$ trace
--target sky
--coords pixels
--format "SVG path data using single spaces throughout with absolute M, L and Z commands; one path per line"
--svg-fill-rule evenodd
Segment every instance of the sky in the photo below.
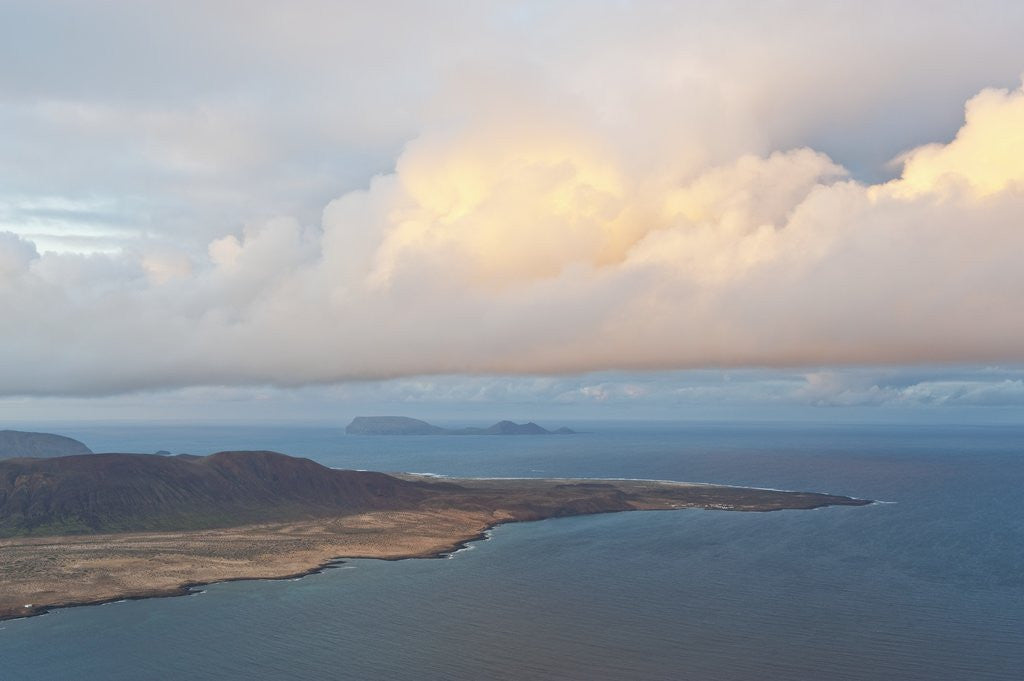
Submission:
M 81 2 L 4 0 L 0 10 L 0 425 L 47 419 L 331 419 L 373 411 L 454 418 L 767 418 L 1024 421 L 1024 7 L 1017 2 L 573 2 Z

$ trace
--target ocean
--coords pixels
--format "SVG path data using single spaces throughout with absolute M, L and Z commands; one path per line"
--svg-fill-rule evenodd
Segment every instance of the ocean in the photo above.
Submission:
M 43 616 L 0 623 L 0 680 L 292 679 L 383 680 L 747 681 L 752 680 L 911 681 L 1020 680 L 1024 673 L 1024 427 L 762 424 L 568 423 L 581 434 L 549 437 L 353 437 L 334 427 L 49 424 L 47 428 L 81 439 L 97 451 L 168 451 L 202 454 L 225 449 L 272 449 L 311 458 L 333 467 L 475 476 L 655 478 L 828 492 L 880 500 L 873 506 L 765 513 L 696 511 L 620 513 L 507 525 L 448 559 L 388 561 L 359 560 L 295 581 L 254 581 L 209 585 L 196 595 L 57 610 Z

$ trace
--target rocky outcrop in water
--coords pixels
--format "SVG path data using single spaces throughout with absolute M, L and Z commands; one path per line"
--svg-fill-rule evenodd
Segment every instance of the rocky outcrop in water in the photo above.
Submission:
M 487 428 L 469 427 L 458 429 L 448 429 L 433 425 L 419 419 L 397 416 L 374 416 L 372 417 L 356 417 L 346 428 L 346 433 L 353 435 L 528 435 L 575 434 L 573 430 L 563 427 L 553 431 L 544 428 L 533 422 L 519 424 L 505 419 Z

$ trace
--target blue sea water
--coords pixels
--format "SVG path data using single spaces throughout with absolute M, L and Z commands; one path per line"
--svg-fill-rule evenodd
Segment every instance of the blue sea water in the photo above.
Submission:
M 0 679 L 142 680 L 147 679 L 531 680 L 730 681 L 761 679 L 954 681 L 1024 679 L 1024 427 L 624 424 L 578 424 L 586 433 L 562 437 L 351 437 L 338 428 L 303 426 L 60 426 L 98 451 L 155 451 L 206 453 L 223 449 L 266 448 L 306 456 L 335 467 L 483 476 L 577 476 L 673 479 L 831 492 L 891 502 L 866 507 L 756 513 L 693 511 L 609 514 L 503 526 L 449 560 L 357 561 L 297 581 L 213 584 L 197 595 L 58 610 L 40 617 L 0 623 Z

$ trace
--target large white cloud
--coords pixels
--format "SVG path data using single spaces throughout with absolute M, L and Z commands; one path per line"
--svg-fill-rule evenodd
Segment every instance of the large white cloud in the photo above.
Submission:
M 71 66 L 48 55 L 1 73 L 0 124 L 0 171 L 0 221 L 12 233 L 0 236 L 0 392 L 7 394 L 89 394 L 190 385 L 319 383 L 433 373 L 539 373 L 621 369 L 1024 360 L 1024 91 L 974 86 L 983 73 L 996 82 L 1024 66 L 1024 49 L 1000 37 L 1022 23 L 1023 10 L 993 1 L 972 15 L 990 34 L 964 37 L 957 4 L 907 4 L 882 24 L 859 6 L 796 10 L 782 2 L 751 13 L 746 3 L 648 5 L 641 8 L 482 4 L 466 11 L 442 4 L 428 12 L 398 3 L 373 12 L 316 3 L 288 10 L 260 4 L 241 18 L 219 4 L 155 23 L 129 11 L 120 20 L 141 32 L 109 33 L 106 11 L 81 18 L 81 31 L 142 59 L 148 70 L 71 42 Z M 861 165 L 908 149 L 890 179 L 866 180 Z M 922 130 L 941 130 L 970 95 L 965 119 L 951 141 L 919 139 Z M 363 186 L 330 200 L 329 188 L 372 176 Z M 44 28 L 55 22 L 28 6 L 22 13 Z M 189 54 L 172 39 L 186 36 L 196 45 Z
M 320 229 L 306 229 L 293 219 L 274 219 L 212 241 L 203 260 L 129 252 L 117 256 L 38 253 L 31 244 L 8 235 L 0 243 L 4 319 L 2 385 L 7 394 L 108 391 L 179 385 L 266 382 L 286 385 L 428 373 L 473 372 L 558 372 L 624 368 L 1007 360 L 1024 360 L 1024 224 L 1024 137 L 1024 91 L 985 90 L 967 104 L 967 120 L 953 141 L 908 151 L 900 178 L 872 186 L 850 180 L 839 165 L 809 148 L 741 157 L 677 183 L 661 172 L 630 172 L 600 137 L 544 120 L 492 120 L 451 132 L 426 133 L 407 147 L 392 174 L 377 177 L 368 190 L 349 193 L 328 205 Z

